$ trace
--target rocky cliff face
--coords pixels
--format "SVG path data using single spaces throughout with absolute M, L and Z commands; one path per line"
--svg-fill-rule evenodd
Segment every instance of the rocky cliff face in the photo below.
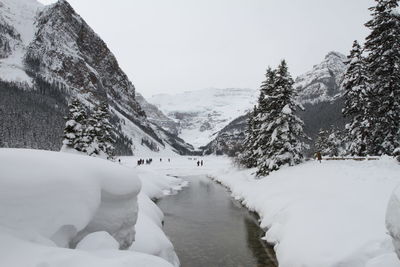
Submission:
M 207 145 L 200 148 L 202 150 L 202 154 L 208 155 L 212 154 L 221 155 L 227 155 L 232 157 L 239 152 L 242 147 L 241 145 L 245 138 L 245 132 L 248 124 L 247 122 L 249 117 L 248 113 L 237 118 L 231 122 L 220 131 L 216 133 L 214 139 L 209 143 Z
M 298 94 L 298 100 L 303 104 L 315 104 L 334 100 L 341 92 L 340 84 L 341 84 L 346 67 L 345 62 L 347 58 L 343 54 L 336 52 L 331 52 L 326 55 L 324 60 L 319 64 L 315 65 L 311 70 L 295 79 L 294 87 Z
M 150 122 L 151 122 L 159 126 L 169 132 L 175 135 L 179 135 L 179 123 L 175 122 L 175 121 L 168 117 L 160 110 L 154 105 L 149 103 L 140 93 L 136 92 L 136 99 L 142 108 Z
M 313 139 L 316 137 L 320 129 L 329 129 L 332 125 L 340 128 L 344 128 L 345 120 L 341 113 L 344 103 L 342 96 L 342 89 L 341 85 L 346 68 L 345 61 L 347 60 L 346 56 L 337 52 L 330 52 L 320 64 L 314 66 L 312 70 L 298 77 L 295 81 L 294 87 L 298 94 L 298 101 L 303 104 L 305 108 L 305 112 L 299 112 L 299 116 L 304 120 L 305 126 L 305 132 Z
M 62 82 L 66 84 L 72 89 L 73 93 L 78 93 L 84 96 L 88 100 L 93 98 L 102 99 L 109 99 L 110 104 L 117 109 L 122 111 L 135 117 L 140 116 L 145 116 L 135 98 L 135 88 L 126 75 L 120 68 L 116 59 L 107 46 L 102 40 L 85 22 L 73 9 L 65 0 L 60 0 L 55 4 L 45 8 L 39 14 L 36 23 L 37 31 L 33 40 L 28 47 L 25 57 L 25 61 L 30 70 L 39 75 L 46 78 L 56 77 Z
M 33 0 L 0 0 L 0 72 L 3 85 L 0 89 L 5 104 L 0 111 L 4 129 L 0 128 L 3 146 L 13 146 L 30 147 L 57 150 L 61 145 L 61 138 L 67 103 L 71 97 L 78 97 L 89 107 L 104 100 L 109 104 L 118 141 L 117 146 L 120 154 L 129 154 L 133 151 L 162 150 L 178 151 L 181 147 L 175 147 L 176 143 L 173 135 L 166 139 L 155 131 L 155 127 L 148 119 L 135 97 L 135 88 L 125 73 L 121 70 L 115 57 L 102 40 L 86 23 L 65 0 L 60 0 L 52 5 L 44 6 Z M 37 135 L 52 135 L 51 144 L 38 141 Z M 12 117 L 20 115 L 22 110 L 26 111 L 23 118 L 17 121 L 18 127 L 12 127 Z M 12 136 L 19 136 L 19 132 L 28 132 L 31 137 L 22 141 Z M 51 129 L 46 126 L 40 118 L 47 117 L 53 122 Z M 7 102 L 14 102 L 14 106 L 8 105 Z M 28 121 L 35 121 L 33 127 Z M 5 96 L 11 101 L 5 101 Z M 42 128 L 47 128 L 47 132 Z

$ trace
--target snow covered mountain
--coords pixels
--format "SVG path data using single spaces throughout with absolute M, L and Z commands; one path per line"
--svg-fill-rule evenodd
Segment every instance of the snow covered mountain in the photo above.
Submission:
M 148 102 L 140 93 L 136 92 L 136 99 L 142 108 L 145 112 L 149 121 L 165 129 L 171 133 L 177 135 L 179 134 L 179 123 L 175 122 L 175 121 L 168 117 L 160 110 L 154 105 Z
M 164 94 L 156 95 L 148 99 L 150 103 L 154 104 L 169 117 L 177 123 L 178 131 L 181 138 L 197 147 L 203 146 L 210 142 L 214 137 L 214 135 L 222 129 L 234 119 L 246 113 L 256 101 L 258 92 L 252 89 L 239 89 L 235 88 L 221 89 L 215 89 L 207 89 L 195 91 L 190 91 L 174 95 L 170 95 Z
M 294 87 L 297 91 L 299 101 L 303 104 L 315 104 L 322 102 L 332 101 L 340 94 L 341 90 L 340 84 L 341 84 L 346 67 L 345 62 L 348 59 L 343 54 L 336 52 L 329 52 L 325 57 L 325 58 L 320 64 L 313 66 L 313 69 L 296 78 Z
M 135 97 L 135 88 L 125 73 L 121 70 L 115 57 L 104 42 L 74 10 L 66 0 L 60 0 L 54 4 L 46 6 L 41 5 L 35 0 L 0 0 L 0 105 L 0 146 L 41 148 L 56 150 L 60 149 L 64 121 L 63 117 L 67 114 L 67 101 L 73 97 L 78 97 L 89 107 L 106 100 L 112 113 L 112 119 L 117 137 L 117 150 L 119 154 L 131 154 L 133 149 L 139 155 L 150 151 L 158 151 L 186 153 L 190 151 L 190 146 L 149 121 Z
M 299 116 L 305 121 L 305 131 L 310 138 L 315 138 L 320 128 L 327 129 L 332 125 L 340 127 L 344 127 L 345 121 L 341 113 L 343 102 L 341 95 L 341 85 L 346 68 L 345 61 L 347 57 L 337 52 L 329 52 L 321 63 L 314 66 L 311 70 L 295 79 L 294 87 L 298 95 L 298 101 L 303 104 L 305 108 L 305 112 L 299 112 Z M 232 155 L 238 150 L 238 144 L 244 140 L 244 132 L 247 126 L 246 123 L 248 116 L 244 115 L 234 120 L 216 134 L 214 139 L 203 148 L 204 153 L 209 154 L 215 153 Z M 253 104 L 248 102 L 247 106 L 249 110 Z
M 314 66 L 312 70 L 298 77 L 295 81 L 294 87 L 298 93 L 298 100 L 305 107 L 305 111 L 299 113 L 300 117 L 304 120 L 305 126 L 305 132 L 312 138 L 316 137 L 320 129 L 329 129 L 332 125 L 343 129 L 345 121 L 341 111 L 343 107 L 344 103 L 342 96 L 342 89 L 341 85 L 346 68 L 346 63 L 347 58 L 343 54 L 336 52 L 330 52 L 320 64 Z

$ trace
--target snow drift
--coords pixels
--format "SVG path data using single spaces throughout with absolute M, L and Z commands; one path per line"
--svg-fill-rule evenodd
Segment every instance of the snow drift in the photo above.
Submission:
M 141 182 L 132 170 L 111 162 L 96 158 L 66 153 L 17 149 L 0 149 L 0 266 L 126 266 L 126 264 L 145 266 L 172 266 L 162 259 L 140 253 L 129 251 L 119 251 L 118 248 L 127 248 L 133 243 L 135 236 L 135 225 L 138 214 L 138 204 L 137 197 L 141 188 Z M 102 243 L 95 247 L 96 242 Z M 69 249 L 78 246 L 75 250 Z
M 388 231 L 392 238 L 393 246 L 394 244 L 396 254 L 400 259 L 400 187 L 397 187 L 394 191 L 389 201 L 389 203 L 387 208 L 386 219 L 386 226 Z

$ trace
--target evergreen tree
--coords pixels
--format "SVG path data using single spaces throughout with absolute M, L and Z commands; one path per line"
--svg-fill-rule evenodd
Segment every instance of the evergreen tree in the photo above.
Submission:
M 345 74 L 343 83 L 345 104 L 343 111 L 345 117 L 349 118 L 350 122 L 346 125 L 347 133 L 347 139 L 349 142 L 348 153 L 352 155 L 364 156 L 369 152 L 366 150 L 372 146 L 372 140 L 369 140 L 372 123 L 370 114 L 373 113 L 372 106 L 370 100 L 373 96 L 370 91 L 370 84 L 362 49 L 358 42 L 354 41 L 353 46 L 347 61 L 348 68 Z
M 400 146 L 400 139 L 398 130 L 400 126 L 400 20 L 397 11 L 399 0 L 376 0 L 377 4 L 370 9 L 372 13 L 372 19 L 365 24 L 372 31 L 366 39 L 365 47 L 366 55 L 366 62 L 369 75 L 372 82 L 372 87 L 371 91 L 373 96 L 369 100 L 369 105 L 371 105 L 372 114 L 367 114 L 371 119 L 372 128 L 369 133 L 372 138 L 372 145 L 371 152 L 378 155 L 385 154 L 392 154 L 395 149 Z
M 248 123 L 248 127 L 246 133 L 246 138 L 244 143 L 243 152 L 239 156 L 239 163 L 243 166 L 249 168 L 256 167 L 258 164 L 259 158 L 262 157 L 263 153 L 267 148 L 268 140 L 266 140 L 270 134 L 266 133 L 266 129 L 261 129 L 262 122 L 268 118 L 264 115 L 264 111 L 268 109 L 269 102 L 269 98 L 273 89 L 275 76 L 275 71 L 268 67 L 266 74 L 266 80 L 262 84 L 260 88 L 260 94 L 258 100 L 257 106 L 254 106 L 253 112 L 250 115 Z
M 315 150 L 321 153 L 321 155 L 326 156 L 322 153 L 324 152 L 327 146 L 326 144 L 328 143 L 328 133 L 326 130 L 320 129 L 320 130 L 316 139 L 315 140 L 315 145 L 314 143 Z
M 104 102 L 97 106 L 94 113 L 94 119 L 96 122 L 94 129 L 95 135 L 94 141 L 95 139 L 97 141 L 98 149 L 106 155 L 107 159 L 114 159 L 115 156 L 114 151 L 114 139 L 112 135 L 112 127 L 110 121 L 110 115 L 109 111 L 108 104 Z
M 255 135 L 255 126 L 254 119 L 257 115 L 257 106 L 255 105 L 252 112 L 249 113 L 249 117 L 247 127 L 245 134 L 245 139 L 242 147 L 242 151 L 238 156 L 236 160 L 238 161 L 239 165 L 243 166 L 247 168 L 252 168 L 257 166 L 257 158 L 256 158 L 254 153 L 253 152 L 253 147 L 256 136 Z
M 257 176 L 267 176 L 270 172 L 278 170 L 283 165 L 287 165 L 292 166 L 300 163 L 303 157 L 302 152 L 306 146 L 302 140 L 305 136 L 303 129 L 303 123 L 301 119 L 294 114 L 299 106 L 294 100 L 295 94 L 293 87 L 294 81 L 289 73 L 286 62 L 283 60 L 276 71 L 271 72 L 273 79 L 267 79 L 267 85 L 265 89 L 265 96 L 263 101 L 259 108 L 260 128 L 258 135 L 258 153 L 261 157 L 258 166 Z
M 325 148 L 321 151 L 321 154 L 332 157 L 344 156 L 344 137 L 342 132 L 338 129 L 334 127 L 332 127 L 328 133 L 327 131 L 327 136 Z
M 85 141 L 85 136 L 84 129 L 86 122 L 87 117 L 86 112 L 81 102 L 75 97 L 69 105 L 69 115 L 66 119 L 68 120 L 65 125 L 64 134 L 63 146 L 70 149 L 74 149 L 81 152 L 86 152 L 87 144 Z
M 84 141 L 87 145 L 87 149 L 86 153 L 90 156 L 99 156 L 101 151 L 99 147 L 99 141 L 98 139 L 100 135 L 100 120 L 96 111 L 92 111 L 89 115 L 87 120 L 87 124 L 85 130 L 85 137 Z

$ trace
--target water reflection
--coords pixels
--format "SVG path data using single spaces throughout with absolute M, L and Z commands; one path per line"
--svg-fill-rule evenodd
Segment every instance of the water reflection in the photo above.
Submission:
M 222 267 L 226 266 L 233 267 L 269 267 L 276 266 L 274 256 L 269 254 L 265 245 L 260 238 L 264 232 L 258 227 L 256 218 L 237 202 L 233 200 L 222 186 L 216 184 L 205 177 L 184 177 L 191 184 L 177 195 L 167 197 L 159 201 L 158 204 L 165 214 L 165 222 L 164 229 L 174 245 L 183 267 Z

